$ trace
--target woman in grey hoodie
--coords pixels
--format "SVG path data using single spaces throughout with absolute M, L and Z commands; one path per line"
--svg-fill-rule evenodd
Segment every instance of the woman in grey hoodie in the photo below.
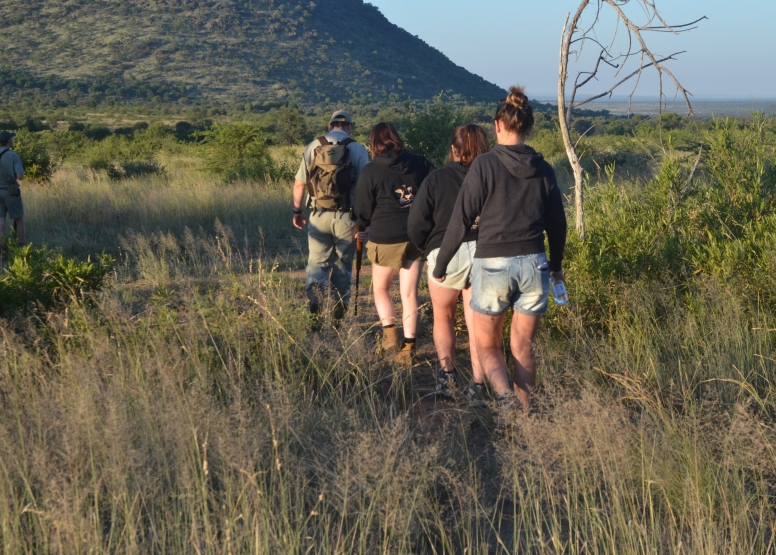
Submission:
M 512 87 L 508 98 L 499 103 L 494 120 L 498 144 L 491 151 L 476 158 L 465 178 L 432 275 L 443 283 L 450 262 L 478 217 L 478 235 L 475 258 L 471 275 L 475 338 L 481 366 L 503 406 L 514 405 L 515 394 L 522 405 L 527 408 L 536 378 L 533 345 L 541 315 L 547 310 L 550 272 L 558 283 L 563 281 L 562 260 L 565 247 L 567 225 L 562 199 L 552 168 L 541 155 L 524 143 L 535 125 L 532 109 L 521 87 Z M 507 311 L 511 306 L 514 311 L 510 332 L 510 345 L 515 364 L 514 391 L 510 386 L 506 361 L 502 353 L 503 328 Z M 544 243 L 546 233 L 551 257 L 546 256 Z

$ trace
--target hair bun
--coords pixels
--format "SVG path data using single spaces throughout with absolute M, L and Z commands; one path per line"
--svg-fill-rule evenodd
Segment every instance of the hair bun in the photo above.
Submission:
M 524 88 L 521 86 L 511 86 L 510 89 L 510 93 L 506 101 L 510 105 L 518 109 L 523 109 L 526 105 L 528 101 L 527 97 L 524 93 Z

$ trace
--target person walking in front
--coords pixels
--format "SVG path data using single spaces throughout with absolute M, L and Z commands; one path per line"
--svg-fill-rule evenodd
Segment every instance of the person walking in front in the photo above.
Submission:
M 14 140 L 15 134 L 3 130 L 0 134 L 0 244 L 3 244 L 6 221 L 6 217 L 10 218 L 16 231 L 18 245 L 23 245 L 25 241 L 24 211 L 19 183 L 24 177 L 24 171 L 19 154 L 13 151 Z
M 362 241 L 369 240 L 367 244 L 368 255 L 372 263 L 372 279 L 375 304 L 383 329 L 383 338 L 379 349 L 386 353 L 398 351 L 397 360 L 401 362 L 409 362 L 414 354 L 418 320 L 418 286 L 423 264 L 423 252 L 412 244 L 407 234 L 407 220 L 414 199 L 424 180 L 434 166 L 423 157 L 407 151 L 397 131 L 391 124 L 382 122 L 371 131 L 370 143 L 373 160 L 363 170 L 357 184 L 354 201 L 355 213 L 366 230 L 358 236 Z M 398 271 L 403 315 L 402 319 L 404 340 L 400 346 L 395 321 L 395 309 L 390 292 L 391 281 Z
M 489 150 L 487 138 L 482 128 L 473 124 L 456 128 L 453 135 L 448 165 L 430 173 L 414 200 L 409 216 L 408 234 L 413 244 L 427 253 L 428 269 L 428 280 L 434 315 L 433 336 L 439 362 L 436 391 L 440 395 L 448 398 L 453 396 L 456 383 L 455 342 L 455 319 L 458 297 L 463 296 L 464 315 L 468 330 L 473 378 L 464 392 L 469 402 L 476 405 L 484 403 L 485 379 L 478 359 L 474 333 L 473 314 L 470 306 L 471 296 L 470 274 L 476 248 L 477 224 L 472 225 L 463 238 L 463 243 L 453 257 L 447 269 L 447 277 L 444 283 L 437 281 L 432 274 L 443 239 L 452 215 L 456 200 L 467 172 L 475 159 Z
M 472 301 L 475 341 L 481 366 L 497 395 L 500 406 L 507 408 L 514 404 L 515 393 L 522 407 L 527 408 L 536 378 L 533 344 L 541 316 L 547 310 L 550 272 L 558 283 L 564 281 L 562 266 L 567 226 L 562 199 L 552 168 L 541 155 L 524 143 L 534 126 L 533 111 L 521 87 L 512 87 L 508 98 L 499 103 L 494 120 L 498 145 L 491 151 L 476 158 L 465 178 L 433 270 L 433 276 L 443 283 L 452 267 L 450 263 L 479 215 L 478 236 L 472 275 Z M 502 353 L 502 337 L 506 313 L 511 306 L 514 310 L 510 332 L 510 345 L 515 367 L 514 390 L 510 385 L 506 361 Z M 544 246 L 545 233 L 548 240 L 550 255 L 548 260 Z
M 310 143 L 305 150 L 294 184 L 293 195 L 293 225 L 300 230 L 307 227 L 309 252 L 307 268 L 306 291 L 309 302 L 308 307 L 311 314 L 318 314 L 323 306 L 330 279 L 336 296 L 332 317 L 335 323 L 342 319 L 349 304 L 353 256 L 355 252 L 355 235 L 357 228 L 352 209 L 355 186 L 361 172 L 368 162 L 368 155 L 364 146 L 349 137 L 353 125 L 350 114 L 345 111 L 337 111 L 332 114 L 326 135 Z M 311 210 L 309 221 L 305 218 L 302 205 L 306 191 L 308 195 L 308 206 Z

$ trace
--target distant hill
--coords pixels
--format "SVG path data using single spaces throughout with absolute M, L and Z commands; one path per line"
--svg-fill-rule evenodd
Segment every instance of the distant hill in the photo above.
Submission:
M 456 65 L 437 50 L 387 20 L 376 7 L 359 0 L 180 0 L 0 0 L 0 49 L 0 93 L 12 101 L 36 99 L 52 107 L 86 103 L 97 104 L 151 100 L 187 104 L 204 100 L 265 106 L 291 101 L 308 106 L 327 101 L 360 102 L 411 97 L 424 100 L 446 89 L 470 101 L 495 101 L 504 90 Z

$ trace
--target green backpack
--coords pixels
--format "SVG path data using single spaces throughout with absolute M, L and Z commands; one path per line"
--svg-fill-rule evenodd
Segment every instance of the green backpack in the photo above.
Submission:
M 324 136 L 317 139 L 320 144 L 314 149 L 312 166 L 310 168 L 308 186 L 309 196 L 315 199 L 315 206 L 324 210 L 341 209 L 346 209 L 350 207 L 350 194 L 353 184 L 353 168 L 350 160 L 348 145 L 356 141 L 351 137 L 339 143 L 331 143 Z

